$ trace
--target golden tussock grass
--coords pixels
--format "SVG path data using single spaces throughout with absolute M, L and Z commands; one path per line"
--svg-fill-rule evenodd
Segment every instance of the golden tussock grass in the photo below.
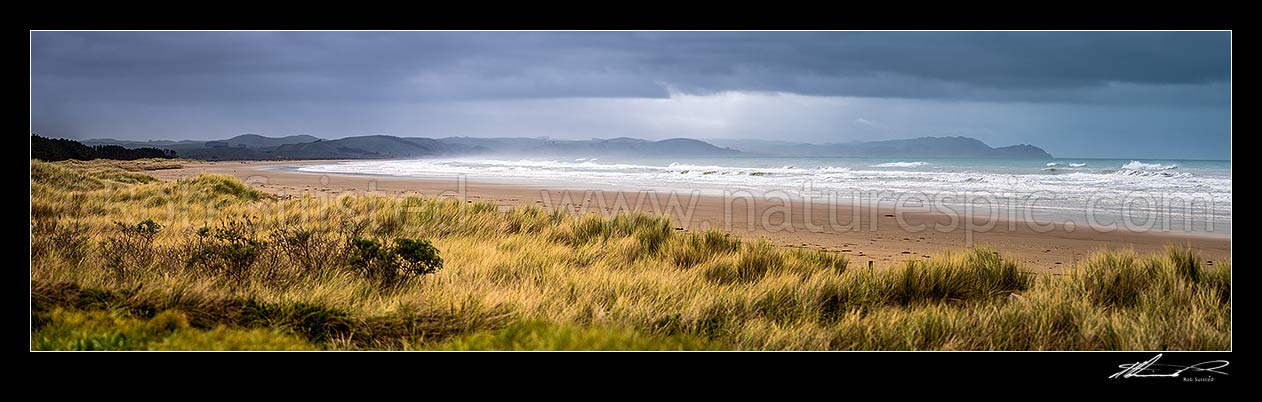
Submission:
M 1191 250 L 1173 247 L 1162 255 L 1140 256 L 1125 250 L 1103 250 L 1064 276 L 1035 276 L 990 249 L 965 249 L 884 271 L 849 267 L 845 255 L 817 250 L 774 246 L 764 240 L 739 238 L 719 231 L 675 232 L 667 218 L 640 214 L 580 216 L 525 207 L 501 212 L 494 204 L 453 200 L 359 196 L 275 200 L 227 176 L 207 175 L 167 183 L 108 162 L 31 163 L 31 210 L 32 349 L 466 349 L 1011 350 L 1230 350 L 1230 261 L 1207 265 Z M 429 241 L 439 252 L 443 268 L 424 276 L 393 272 L 390 281 L 354 268 L 353 239 L 368 240 L 386 250 L 414 239 Z M 394 270 L 391 258 L 379 266 Z

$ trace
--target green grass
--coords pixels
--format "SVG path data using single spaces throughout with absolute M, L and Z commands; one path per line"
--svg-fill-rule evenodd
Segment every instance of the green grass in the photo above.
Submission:
M 250 329 L 223 327 L 200 329 L 191 327 L 187 317 L 177 310 L 167 310 L 151 318 L 137 318 L 116 312 L 98 311 L 70 311 L 59 308 L 46 314 L 41 318 L 46 321 L 32 333 L 31 350 L 109 351 L 114 350 L 319 350 L 316 346 L 281 330 L 264 328 Z
M 524 351 L 529 350 L 560 351 L 606 351 L 629 350 L 665 351 L 714 350 L 725 349 L 720 344 L 701 337 L 685 335 L 676 335 L 666 336 L 646 334 L 629 328 L 618 328 L 563 326 L 541 322 L 526 322 L 514 324 L 504 329 L 479 333 L 439 343 L 425 348 L 429 350 L 469 351 L 474 350 Z
M 1129 250 L 1101 250 L 1064 275 L 1033 275 L 995 249 L 960 249 L 890 269 L 849 269 L 845 254 L 775 245 L 714 230 L 697 233 L 674 230 L 669 218 L 644 214 L 580 215 L 528 207 L 502 211 L 491 203 L 435 199 L 356 196 L 273 199 L 228 176 L 207 175 L 171 182 L 141 179 L 144 163 L 128 168 L 103 162 L 48 163 L 31 161 L 31 265 L 32 349 L 176 349 L 465 350 L 469 349 L 620 350 L 1224 350 L 1231 349 L 1231 262 L 1204 263 L 1194 250 L 1172 246 L 1164 253 L 1140 256 Z M 391 258 L 357 249 L 357 244 L 396 252 Z

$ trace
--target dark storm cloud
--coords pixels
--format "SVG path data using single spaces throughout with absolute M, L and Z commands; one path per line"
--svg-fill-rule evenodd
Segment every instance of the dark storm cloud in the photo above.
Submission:
M 559 138 L 630 137 L 765 138 L 822 143 L 938 135 L 968 135 L 998 146 L 1032 142 L 1059 156 L 1138 156 L 1227 158 L 1230 150 L 1230 32 L 31 32 L 31 132 L 65 138 L 174 139 L 223 139 L 243 133 L 274 135 L 309 134 L 327 138 L 372 134 L 411 136 L 551 136 Z
M 34 32 L 31 39 L 33 97 L 37 100 L 158 103 L 200 101 L 415 101 L 579 97 L 665 97 L 674 92 L 704 94 L 727 91 L 785 92 L 809 95 L 1045 102 L 1226 104 L 1230 70 L 1230 35 L 1222 32 L 583 32 L 50 32 Z

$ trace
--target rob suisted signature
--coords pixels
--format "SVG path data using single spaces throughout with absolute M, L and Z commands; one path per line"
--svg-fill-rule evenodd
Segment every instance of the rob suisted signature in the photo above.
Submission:
M 1160 364 L 1156 363 L 1163 355 L 1159 354 L 1146 361 L 1118 365 L 1123 369 L 1108 378 L 1155 377 L 1166 377 L 1175 378 L 1186 372 L 1192 372 L 1227 375 L 1228 374 L 1217 370 L 1227 366 L 1229 362 L 1225 360 L 1213 360 L 1185 366 L 1170 364 Z

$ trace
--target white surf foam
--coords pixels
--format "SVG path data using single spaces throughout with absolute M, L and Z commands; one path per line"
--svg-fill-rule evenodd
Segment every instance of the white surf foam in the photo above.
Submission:
M 525 183 L 570 183 L 576 188 L 592 185 L 635 189 L 698 190 L 720 193 L 727 190 L 769 191 L 778 190 L 792 192 L 809 185 L 816 191 L 828 191 L 844 194 L 880 191 L 934 194 L 968 193 L 1011 194 L 1019 202 L 1026 202 L 1020 197 L 1037 192 L 1054 195 L 1054 199 L 1039 201 L 1038 208 L 1080 211 L 1093 196 L 1117 199 L 1148 194 L 1199 194 L 1214 202 L 1215 214 L 1225 214 L 1229 223 L 1232 201 L 1230 176 L 1193 167 L 1176 170 L 1177 166 L 1133 161 L 1116 170 L 1088 170 L 1084 162 L 1070 165 L 1012 171 L 1009 167 L 963 167 L 946 164 L 930 170 L 887 169 L 891 167 L 907 168 L 929 165 L 924 162 L 893 162 L 861 167 L 870 162 L 852 161 L 850 166 L 816 165 L 811 161 L 791 165 L 779 163 L 756 166 L 758 161 L 654 162 L 625 163 L 597 162 L 593 159 L 571 161 L 567 160 L 441 159 L 359 161 L 303 165 L 295 168 L 300 171 L 421 177 L 463 175 L 476 180 L 506 180 Z
M 1147 171 L 1168 170 L 1177 169 L 1178 165 L 1173 164 L 1169 165 L 1164 165 L 1157 163 L 1145 163 L 1133 160 L 1125 164 L 1120 169 L 1133 170 L 1143 170 Z
M 916 162 L 891 162 L 872 165 L 872 167 L 888 168 L 891 167 L 916 167 L 925 166 L 929 164 L 926 162 L 914 161 Z

